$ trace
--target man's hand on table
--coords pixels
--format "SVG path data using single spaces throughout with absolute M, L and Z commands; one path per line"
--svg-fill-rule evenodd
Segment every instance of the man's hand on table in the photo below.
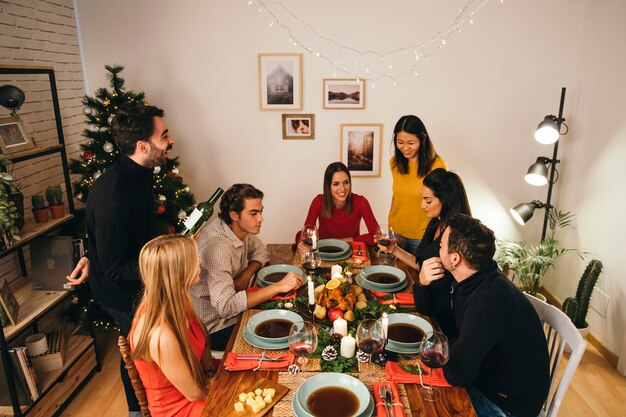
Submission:
M 283 279 L 274 284 L 279 291 L 277 293 L 287 293 L 292 291 L 300 287 L 302 283 L 302 277 L 294 272 L 289 272 Z

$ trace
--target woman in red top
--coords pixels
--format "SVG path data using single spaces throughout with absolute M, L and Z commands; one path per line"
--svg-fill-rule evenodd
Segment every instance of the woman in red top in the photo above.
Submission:
M 334 162 L 327 167 L 324 175 L 323 194 L 317 195 L 312 202 L 304 224 L 318 224 L 319 238 L 323 239 L 330 238 L 340 239 L 347 242 L 356 241 L 364 242 L 369 245 L 374 245 L 374 237 L 378 224 L 374 216 L 369 203 L 365 197 L 351 193 L 351 176 L 347 167 L 342 162 Z M 360 226 L 362 218 L 369 232 L 361 235 Z M 296 236 L 296 243 L 300 242 L 300 231 Z
M 178 235 L 164 235 L 149 241 L 140 252 L 139 267 L 145 290 L 134 319 L 129 338 L 134 361 L 145 390 L 149 409 L 153 417 L 192 417 L 201 415 L 207 393 L 205 369 L 212 370 L 210 349 L 207 345 L 206 330 L 194 312 L 191 301 L 189 287 L 199 281 L 200 265 L 196 243 L 193 239 Z

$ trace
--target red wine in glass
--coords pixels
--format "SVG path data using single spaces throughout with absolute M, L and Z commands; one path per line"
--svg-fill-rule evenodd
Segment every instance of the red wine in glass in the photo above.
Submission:
M 423 363 L 427 366 L 431 368 L 440 368 L 444 366 L 447 362 L 447 357 L 443 353 L 436 351 L 427 351 L 421 353 L 420 358 Z
M 303 241 L 306 246 L 310 248 L 311 246 L 312 248 L 312 239 L 310 238 L 304 238 Z
M 302 343 L 298 342 L 300 343 L 295 343 L 290 345 L 290 351 L 296 355 L 301 356 L 303 356 L 311 354 L 315 349 L 312 343 Z
M 421 347 L 420 358 L 423 364 L 433 369 L 440 368 L 446 364 L 449 358 L 449 350 L 448 339 L 443 333 L 434 331 L 426 333 L 422 340 Z M 440 391 L 432 387 L 432 381 L 433 373 L 431 370 L 428 386 L 423 386 L 419 391 L 422 399 L 428 401 L 437 401 L 441 396 Z
M 390 243 L 390 239 L 386 238 L 382 238 L 378 240 L 378 243 L 383 246 L 388 246 Z
M 382 351 L 385 343 L 381 340 L 377 340 L 368 338 L 359 341 L 358 347 L 364 352 L 369 354 L 378 353 Z
M 302 267 L 307 271 L 309 275 L 312 275 L 315 270 L 316 270 L 317 266 L 315 263 L 316 262 L 304 262 L 303 264 L 302 262 Z

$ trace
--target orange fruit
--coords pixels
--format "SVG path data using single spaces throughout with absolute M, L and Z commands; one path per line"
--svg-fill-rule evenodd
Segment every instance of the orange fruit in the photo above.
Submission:
M 335 278 L 332 279 L 327 282 L 326 287 L 326 289 L 331 290 L 338 288 L 340 286 L 341 282 L 339 279 Z

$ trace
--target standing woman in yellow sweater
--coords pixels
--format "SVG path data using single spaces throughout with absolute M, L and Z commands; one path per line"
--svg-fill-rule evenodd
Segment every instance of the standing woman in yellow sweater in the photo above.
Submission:
M 445 162 L 435 151 L 429 135 L 424 124 L 417 116 L 407 115 L 400 118 L 395 126 L 393 138 L 395 155 L 391 158 L 390 163 L 393 181 L 391 207 L 388 220 L 389 224 L 393 229 L 399 241 L 405 240 L 403 248 L 412 254 L 419 244 L 429 221 L 421 205 L 422 200 L 421 189 L 424 177 L 430 172 L 437 168 L 447 169 Z

